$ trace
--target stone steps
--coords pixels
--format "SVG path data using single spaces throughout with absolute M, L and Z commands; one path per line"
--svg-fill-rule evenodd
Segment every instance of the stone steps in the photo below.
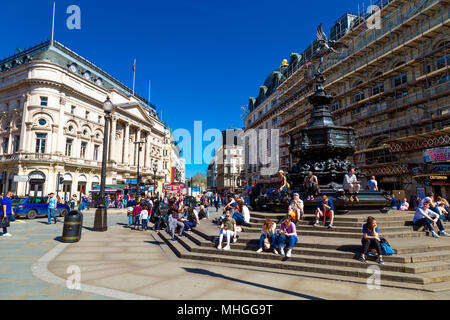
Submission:
M 289 261 L 313 264 L 322 264 L 332 266 L 342 266 L 366 269 L 367 265 L 358 261 L 359 254 L 346 254 L 342 253 L 337 257 L 330 257 L 329 253 L 321 251 L 314 254 L 311 251 L 295 248 Z M 428 272 L 450 270 L 450 263 L 439 261 L 414 263 L 404 264 L 392 262 L 390 258 L 398 258 L 396 257 L 386 257 L 384 265 L 380 265 L 381 270 L 415 274 Z M 284 257 L 275 254 L 271 252 L 257 254 L 254 249 L 250 251 L 232 244 L 232 250 L 228 251 L 223 251 L 223 254 L 232 256 L 274 260 L 283 261 Z M 191 240 L 190 236 L 185 236 L 177 239 L 189 252 L 210 254 L 213 255 L 219 252 L 215 245 L 211 246 L 205 246 L 201 247 Z
M 401 263 L 401 264 L 437 261 L 446 260 L 450 260 L 450 246 L 420 249 L 420 253 L 409 252 L 408 249 L 395 249 L 397 253 L 396 255 L 384 257 L 385 262 Z M 359 259 L 361 247 L 359 246 L 349 246 L 346 248 L 332 247 L 322 248 L 310 243 L 302 243 L 295 244 L 295 253 L 313 256 L 327 257 L 347 259 Z M 216 248 L 216 242 L 211 242 L 195 232 L 185 232 L 184 234 L 187 238 L 198 246 L 203 247 Z M 256 251 L 259 247 L 259 243 L 257 239 L 245 239 L 239 238 L 239 241 L 232 246 L 237 248 L 235 249 L 243 250 Z M 442 251 L 422 252 L 427 249 L 430 250 L 442 249 L 447 251 Z M 366 259 L 375 261 L 376 257 L 369 257 Z
M 362 227 L 342 227 L 334 225 L 332 229 L 327 228 L 328 224 L 327 222 L 326 227 L 323 226 L 323 222 L 320 222 L 320 226 L 306 225 L 300 225 L 296 228 L 298 232 L 309 231 L 321 231 L 326 230 L 330 232 L 341 232 L 356 233 L 362 236 Z M 379 227 L 381 232 L 385 233 L 406 232 L 413 232 L 412 228 L 407 226 L 401 227 L 389 227 L 385 228 Z M 245 232 L 261 232 L 262 228 L 262 225 L 255 225 L 251 224 L 249 228 L 248 224 L 245 226 L 241 226 L 244 233 Z
M 377 221 L 379 228 L 382 229 L 393 227 L 412 227 L 413 225 L 412 221 L 404 221 L 382 222 Z M 364 222 L 348 222 L 336 220 L 335 219 L 334 224 L 335 227 L 352 227 L 362 229 Z M 253 227 L 257 227 L 262 228 L 262 227 L 266 219 L 251 218 L 250 223 L 246 225 Z M 307 220 L 298 221 L 300 226 L 308 226 L 313 224 L 316 220 L 311 219 Z M 278 225 L 279 219 L 270 219 Z
M 330 279 L 334 280 L 338 277 L 347 277 L 348 281 L 367 279 L 371 274 L 367 272 L 367 267 L 374 263 L 354 265 L 350 260 L 345 266 L 340 265 L 326 264 L 320 259 L 316 261 L 312 259 L 307 262 L 306 258 L 297 257 L 293 253 L 293 257 L 289 259 L 271 254 L 262 254 L 250 253 L 244 250 L 235 250 L 233 244 L 233 249 L 229 251 L 219 251 L 212 248 L 206 248 L 206 252 L 199 252 L 189 251 L 188 248 L 193 249 L 198 246 L 188 238 L 184 237 L 174 242 L 169 240 L 171 236 L 162 231 L 159 236 L 165 241 L 178 257 L 187 259 L 250 266 L 261 267 L 285 271 L 295 271 L 296 274 L 301 275 L 311 274 L 317 277 Z M 450 286 L 450 270 L 446 269 L 440 269 L 438 264 L 434 265 L 434 270 L 439 269 L 439 271 L 434 271 L 412 274 L 401 272 L 389 271 L 388 268 L 395 268 L 394 264 L 390 263 L 380 268 L 384 268 L 380 275 L 383 285 L 403 288 L 427 290 L 431 291 L 440 290 L 448 290 Z M 416 270 L 426 271 L 430 264 L 417 264 Z M 426 288 L 427 285 L 441 283 L 432 287 Z M 327 262 L 333 261 L 337 261 L 337 259 L 327 259 Z M 444 282 L 449 282 L 448 284 L 443 285 Z M 405 268 L 404 270 L 414 270 Z

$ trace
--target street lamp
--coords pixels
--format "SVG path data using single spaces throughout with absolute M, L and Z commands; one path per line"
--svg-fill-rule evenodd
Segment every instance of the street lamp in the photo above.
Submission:
M 156 195 L 156 175 L 158 168 L 158 166 L 157 161 L 154 161 L 153 164 L 154 180 L 154 191 L 153 189 L 154 195 Z
M 133 143 L 136 145 L 138 145 L 138 154 L 137 171 L 137 178 L 136 195 L 136 200 L 138 199 L 138 195 L 140 184 L 141 179 L 140 174 L 140 153 L 142 150 L 141 144 L 143 144 L 146 142 L 142 141 L 137 141 Z
M 105 127 L 104 134 L 103 151 L 101 173 L 100 198 L 100 202 L 97 209 L 96 208 L 95 217 L 93 231 L 102 232 L 107 231 L 107 209 L 105 203 L 105 195 L 106 173 L 107 156 L 108 144 L 109 128 L 109 124 L 111 117 L 111 113 L 114 106 L 108 96 L 106 100 L 103 104 L 103 109 L 105 112 Z

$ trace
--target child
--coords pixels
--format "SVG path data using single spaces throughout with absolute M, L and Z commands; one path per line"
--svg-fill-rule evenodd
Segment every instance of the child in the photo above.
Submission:
M 128 207 L 127 210 L 127 216 L 129 220 L 128 228 L 129 227 L 131 228 L 132 223 L 133 225 L 133 212 L 134 208 L 132 207 Z
M 147 228 L 148 218 L 149 214 L 147 209 L 148 207 L 144 205 L 143 209 L 140 214 L 140 218 L 142 227 L 142 231 L 147 230 Z

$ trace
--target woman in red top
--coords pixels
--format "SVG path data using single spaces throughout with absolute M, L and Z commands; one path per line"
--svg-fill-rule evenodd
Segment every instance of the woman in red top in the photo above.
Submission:
M 140 201 L 134 208 L 132 216 L 133 216 L 134 225 L 133 229 L 136 229 L 136 225 L 137 226 L 139 230 L 139 219 L 141 212 L 143 209 L 140 203 Z

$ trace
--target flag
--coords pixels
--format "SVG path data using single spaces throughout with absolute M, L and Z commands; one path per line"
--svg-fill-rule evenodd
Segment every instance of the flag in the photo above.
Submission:
M 135 58 L 134 63 L 132 67 L 132 71 L 135 72 L 136 63 L 136 59 Z

